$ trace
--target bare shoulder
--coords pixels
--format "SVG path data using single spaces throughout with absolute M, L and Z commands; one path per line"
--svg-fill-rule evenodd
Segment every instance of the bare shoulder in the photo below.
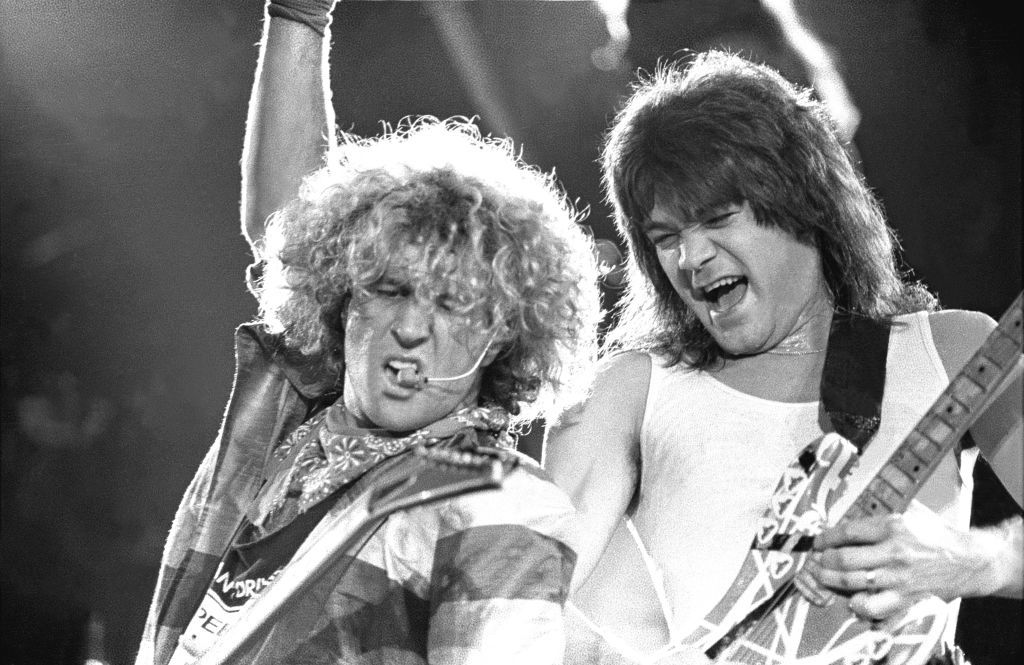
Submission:
M 952 375 L 958 372 L 981 346 L 996 325 L 996 321 L 985 313 L 974 311 L 950 309 L 930 313 L 928 319 L 936 349 L 948 374 Z
M 620 385 L 625 388 L 638 388 L 646 394 L 650 379 L 652 361 L 649 354 L 637 352 L 624 352 L 603 358 L 600 362 L 598 368 L 598 383 L 607 382 Z
M 645 408 L 651 370 L 651 358 L 645 353 L 628 352 L 606 357 L 600 361 L 592 388 L 586 400 L 563 414 L 548 430 L 545 451 L 545 467 L 549 461 L 557 463 L 560 456 L 572 449 L 577 450 L 581 447 L 601 450 L 601 454 L 609 454 L 611 450 L 627 451 L 637 444 Z
M 651 358 L 647 353 L 625 352 L 607 357 L 600 361 L 592 395 L 587 409 L 591 414 L 600 413 L 607 409 L 617 417 L 626 419 L 638 431 L 646 406 L 646 401 L 651 375 Z

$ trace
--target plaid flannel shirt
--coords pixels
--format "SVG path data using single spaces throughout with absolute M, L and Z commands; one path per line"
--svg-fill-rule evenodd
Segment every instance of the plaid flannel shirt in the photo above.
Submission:
M 270 631 L 245 662 L 284 663 L 522 663 L 561 663 L 564 649 L 563 608 L 576 555 L 564 542 L 574 516 L 570 501 L 526 458 L 501 490 L 470 495 L 393 515 L 361 550 L 343 578 L 328 576 Z M 166 665 L 202 598 L 248 506 L 265 480 L 264 471 L 274 446 L 303 422 L 313 402 L 330 392 L 334 382 L 303 374 L 279 349 L 278 340 L 255 326 L 243 325 L 236 332 L 236 376 L 220 432 L 188 488 L 176 514 L 166 546 L 136 665 Z

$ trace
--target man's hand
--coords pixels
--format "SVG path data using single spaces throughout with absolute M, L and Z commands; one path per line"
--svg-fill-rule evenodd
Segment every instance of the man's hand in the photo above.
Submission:
M 828 602 L 835 591 L 849 598 L 850 610 L 866 618 L 880 620 L 906 609 L 925 596 L 934 595 L 946 601 L 965 596 L 980 596 L 1000 593 L 1012 578 L 1020 575 L 1020 555 L 1008 554 L 1013 538 L 1006 538 L 1006 529 L 977 529 L 962 531 L 949 526 L 934 513 L 919 504 L 912 504 L 905 514 L 848 521 L 821 534 L 815 540 L 815 550 L 798 578 L 797 584 L 811 601 Z

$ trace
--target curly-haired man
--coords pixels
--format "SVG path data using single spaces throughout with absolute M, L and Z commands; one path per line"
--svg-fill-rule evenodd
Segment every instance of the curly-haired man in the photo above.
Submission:
M 345 574 L 325 575 L 244 647 L 244 663 L 560 663 L 564 646 L 562 609 L 576 555 L 565 543 L 575 515 L 569 500 L 530 460 L 513 452 L 515 427 L 554 410 L 557 399 L 583 390 L 594 353 L 599 306 L 593 246 L 553 178 L 521 163 L 508 142 L 485 138 L 467 121 L 410 120 L 376 138 L 335 137 L 323 63 L 331 2 L 269 2 L 243 157 L 243 225 L 258 260 L 248 276 L 260 303 L 260 320 L 236 331 L 237 374 L 221 432 L 181 504 L 169 540 L 138 663 L 191 663 L 238 627 L 238 617 L 295 564 L 288 563 L 326 515 L 351 503 L 418 445 L 474 452 L 495 448 L 519 462 L 498 491 L 474 493 L 393 514 L 359 546 L 344 553 Z

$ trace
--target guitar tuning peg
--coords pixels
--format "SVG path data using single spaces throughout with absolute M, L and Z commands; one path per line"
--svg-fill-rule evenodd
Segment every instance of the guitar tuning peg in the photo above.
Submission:
M 478 467 L 489 463 L 490 459 L 488 456 L 465 450 L 460 450 L 444 447 L 435 447 L 427 448 L 425 446 L 419 454 L 434 462 L 446 464 L 453 466 L 472 467 Z

